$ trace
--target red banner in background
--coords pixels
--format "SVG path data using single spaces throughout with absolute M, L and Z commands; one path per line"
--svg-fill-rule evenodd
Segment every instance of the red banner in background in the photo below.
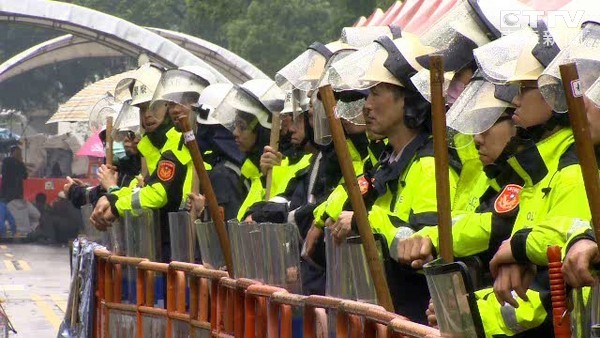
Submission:
M 39 193 L 45 193 L 47 197 L 47 203 L 52 204 L 58 197 L 58 193 L 62 191 L 63 187 L 67 182 L 67 178 L 29 178 L 24 181 L 24 198 L 33 203 L 35 200 L 35 196 Z M 81 178 L 82 181 L 92 186 L 99 184 L 99 180 L 95 179 Z

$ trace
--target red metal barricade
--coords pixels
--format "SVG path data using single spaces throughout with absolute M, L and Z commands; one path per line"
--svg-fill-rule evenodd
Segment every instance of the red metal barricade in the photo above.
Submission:
M 380 306 L 353 301 L 312 295 L 306 296 L 288 293 L 285 289 L 262 284 L 252 280 L 227 278 L 227 272 L 207 269 L 201 265 L 179 262 L 168 264 L 151 262 L 142 258 L 116 256 L 105 250 L 96 250 L 97 276 L 94 334 L 95 338 L 164 337 L 174 338 L 187 337 L 197 338 L 212 337 L 292 337 L 293 317 L 302 317 L 304 337 L 313 338 L 318 336 L 359 337 L 441 337 L 438 330 L 411 322 L 399 315 L 387 312 Z M 136 289 L 137 293 L 137 304 L 122 304 L 121 299 L 122 272 L 125 265 L 137 267 Z M 155 305 L 155 288 L 156 274 L 164 274 L 166 278 L 166 308 Z
M 137 265 L 137 328 L 137 338 L 154 337 L 163 337 L 167 335 L 167 309 L 163 307 L 155 307 L 155 283 L 157 279 L 157 274 L 162 274 L 166 276 L 168 273 L 168 264 L 145 261 Z
M 105 333 L 107 333 L 107 337 L 116 338 L 136 338 L 138 330 L 136 316 L 137 318 L 137 308 L 135 304 L 122 304 L 123 266 L 130 266 L 134 267 L 143 261 L 148 261 L 143 258 L 110 255 L 106 261 L 105 266 L 105 274 L 111 282 L 105 285 L 105 290 L 113 289 L 107 292 L 105 303 L 106 308 L 104 321 L 105 325 Z

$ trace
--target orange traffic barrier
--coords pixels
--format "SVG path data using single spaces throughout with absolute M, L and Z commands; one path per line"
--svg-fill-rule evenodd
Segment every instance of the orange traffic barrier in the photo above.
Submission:
M 97 280 L 95 294 L 95 306 L 94 327 L 93 334 L 94 338 L 99 338 L 104 337 L 104 326 L 101 324 L 105 315 L 105 309 L 104 305 L 106 297 L 106 263 L 111 254 L 109 251 L 102 249 L 97 249 L 93 252 L 96 257 L 96 272 Z
M 391 321 L 389 325 L 390 334 L 392 338 L 407 337 L 412 337 L 416 338 L 420 337 L 433 338 L 442 337 L 441 333 L 437 330 L 433 328 L 416 323 L 400 318 L 396 318 Z
M 190 336 L 191 327 L 190 322 L 191 319 L 190 314 L 186 309 L 186 290 L 188 290 L 187 277 L 193 270 L 199 267 L 200 265 L 182 262 L 171 262 L 168 267 L 167 282 L 167 333 L 166 337 L 173 338 L 186 338 Z
M 96 310 L 93 332 L 95 338 L 112 337 L 164 337 L 173 338 L 188 337 L 197 338 L 209 335 L 213 337 L 275 337 L 292 338 L 293 315 L 302 313 L 304 337 L 311 338 L 334 334 L 338 337 L 388 337 L 392 338 L 409 337 L 442 337 L 438 330 L 412 322 L 399 315 L 385 311 L 381 306 L 335 298 L 312 295 L 308 296 L 293 294 L 281 288 L 262 284 L 256 281 L 247 279 L 231 279 L 225 271 L 207 269 L 202 265 L 178 262 L 168 264 L 152 262 L 143 258 L 116 256 L 105 250 L 95 250 L 98 280 L 95 292 Z M 137 271 L 136 290 L 138 302 L 134 304 L 122 304 L 122 283 L 124 266 L 134 267 Z M 156 303 L 155 284 L 158 274 L 164 274 L 166 278 L 165 306 Z M 189 289 L 189 301 L 186 295 Z
M 137 313 L 137 308 L 135 304 L 122 304 L 122 297 L 123 273 L 123 265 L 135 267 L 142 261 L 148 261 L 144 258 L 130 257 L 112 255 L 106 260 L 105 267 L 106 281 L 105 290 L 108 290 L 105 302 L 106 311 L 104 320 L 107 337 L 112 337 L 135 338 L 138 330 L 136 321 Z
M 155 288 L 156 274 L 161 272 L 164 276 L 168 274 L 168 264 L 144 261 L 137 265 L 137 338 L 152 337 L 158 337 L 165 336 L 167 332 L 167 309 L 159 307 L 154 307 L 155 303 Z
M 249 286 L 246 291 L 245 304 L 245 338 L 264 337 L 279 337 L 279 329 L 278 322 L 269 322 L 268 319 L 270 311 L 275 311 L 277 310 L 269 306 L 267 299 L 271 297 L 274 293 L 281 292 L 287 292 L 285 289 L 267 285 L 255 284 Z
M 342 299 L 315 295 L 311 295 L 305 300 L 304 321 L 304 337 L 312 338 L 324 336 L 329 336 L 329 321 L 328 312 L 332 318 L 335 318 L 337 310 L 343 301 Z
M 210 334 L 218 331 L 218 323 L 217 306 L 219 290 L 219 281 L 228 276 L 227 272 L 223 271 L 207 269 L 199 265 L 189 273 L 192 280 L 191 294 L 190 298 L 193 306 L 190 310 L 192 337 L 201 337 L 206 336 L 206 331 Z
M 293 308 L 303 309 L 305 301 L 309 296 L 290 294 L 286 292 L 275 292 L 270 299 L 270 303 L 274 308 L 277 304 L 279 307 L 279 311 L 269 311 L 269 315 L 268 322 L 275 322 L 280 319 L 280 337 L 284 337 L 291 338 L 293 334 Z

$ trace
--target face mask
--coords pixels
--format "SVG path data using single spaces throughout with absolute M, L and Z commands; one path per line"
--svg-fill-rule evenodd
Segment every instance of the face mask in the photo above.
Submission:
M 113 158 L 118 161 L 118 160 L 123 158 L 126 157 L 126 154 L 124 146 L 122 142 L 113 142 Z
M 448 89 L 447 92 L 447 103 L 450 107 L 451 106 L 465 89 L 465 84 L 460 81 L 456 80 L 453 80 L 450 84 Z

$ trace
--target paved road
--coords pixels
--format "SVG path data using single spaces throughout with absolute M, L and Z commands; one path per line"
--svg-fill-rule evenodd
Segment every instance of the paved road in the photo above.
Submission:
M 35 337 L 43 338 L 56 336 L 65 311 L 68 297 L 70 278 L 70 267 L 67 247 L 63 247 L 29 244 L 0 244 L 0 299 L 4 300 L 3 305 L 18 334 L 9 336 L 26 338 Z

